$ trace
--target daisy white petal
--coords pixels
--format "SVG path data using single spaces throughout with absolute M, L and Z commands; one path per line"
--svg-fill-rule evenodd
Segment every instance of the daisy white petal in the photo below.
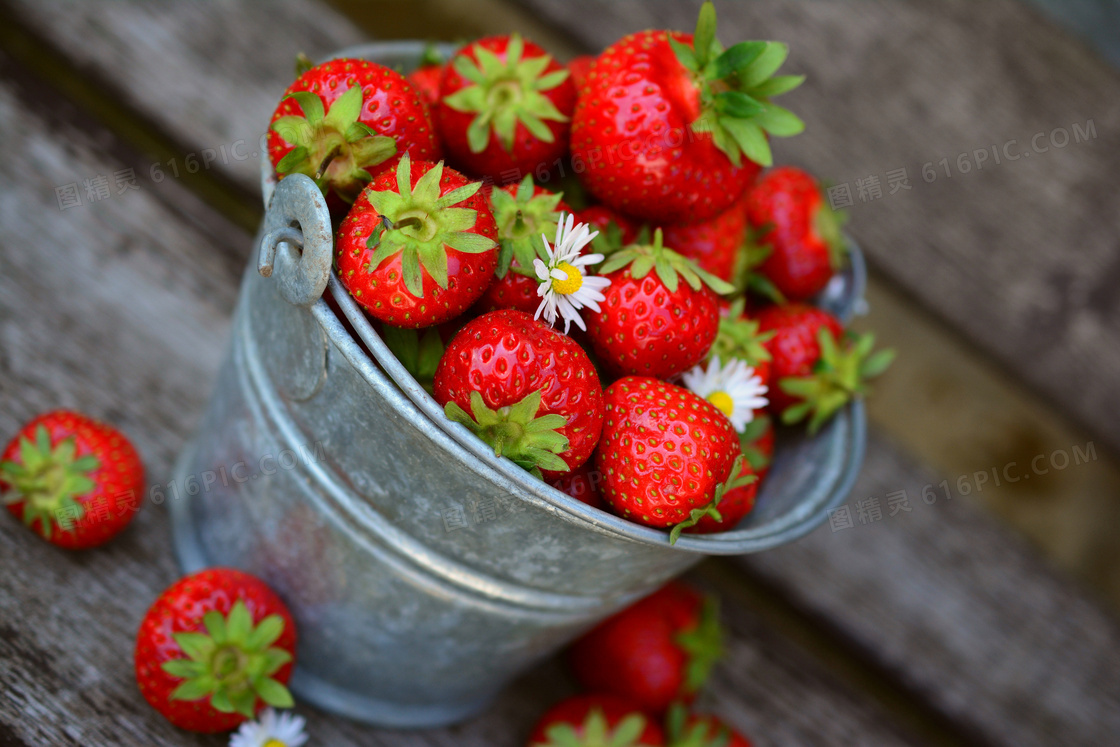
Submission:
M 706 399 L 727 415 L 736 431 L 742 432 L 753 419 L 755 411 L 767 406 L 768 400 L 764 395 L 769 391 L 752 367 L 741 360 L 732 360 L 726 366 L 722 366 L 719 357 L 715 355 L 705 368 L 702 363 L 682 375 L 682 380 L 685 386 L 696 394 Z
M 308 737 L 305 730 L 306 723 L 304 718 L 287 711 L 279 712 L 267 707 L 257 719 L 244 722 L 230 740 L 230 747 L 263 747 L 278 743 L 284 747 L 300 747 L 307 742 Z
M 546 237 L 542 235 L 547 261 L 541 259 L 533 260 L 539 282 L 537 294 L 543 299 L 534 316 L 554 325 L 561 317 L 564 321 L 566 334 L 573 322 L 582 329 L 587 328 L 578 311 L 585 307 L 599 311 L 598 302 L 604 300 L 603 290 L 609 285 L 609 280 L 592 277 L 586 273 L 586 268 L 603 260 L 602 254 L 581 255 L 582 250 L 599 234 L 590 230 L 588 224 L 582 223 L 576 224 L 574 215 L 570 214 L 558 221 L 555 242 L 550 245 Z

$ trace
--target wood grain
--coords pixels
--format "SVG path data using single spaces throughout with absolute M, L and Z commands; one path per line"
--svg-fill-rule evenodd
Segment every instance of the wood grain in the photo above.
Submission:
M 88 76 L 180 142 L 185 154 L 245 141 L 250 158 L 211 165 L 256 193 L 259 188 L 259 158 L 257 143 L 281 94 L 294 77 L 295 55 L 302 51 L 313 58 L 363 40 L 361 33 L 328 6 L 302 0 L 279 0 L 275 2 L 238 2 L 234 0 L 209 0 L 199 3 L 150 3 L 143 0 L 110 0 L 86 4 L 54 0 L 47 3 L 30 2 L 11 6 L 35 32 L 47 38 Z
M 58 103 L 10 82 L 0 83 L 0 180 L 20 182 L 20 188 L 0 190 L 0 342 L 0 433 L 12 433 L 33 414 L 59 405 L 74 407 L 116 423 L 133 438 L 144 456 L 150 483 L 167 483 L 172 461 L 203 406 L 225 342 L 240 269 L 231 267 L 227 257 L 244 254 L 251 239 L 199 205 L 190 219 L 169 207 L 190 201 L 172 182 L 59 211 L 54 188 L 126 167 L 101 147 L 107 135 L 79 118 L 51 123 L 28 112 Z M 191 736 L 175 730 L 145 704 L 134 683 L 131 655 L 135 632 L 148 605 L 178 574 L 169 548 L 166 508 L 148 503 L 130 530 L 105 548 L 85 553 L 64 553 L 44 543 L 8 515 L 0 518 L 0 743 L 16 745 L 219 745 L 224 739 Z M 798 744 L 847 745 L 853 733 L 881 746 L 911 745 L 880 710 L 845 686 L 746 609 L 736 609 L 728 662 L 721 668 L 713 703 L 729 719 L 760 734 L 758 745 L 782 745 L 775 735 L 794 735 Z M 517 747 L 543 708 L 573 689 L 556 662 L 530 673 L 483 716 L 457 728 L 419 732 L 373 730 L 305 708 L 316 743 L 338 745 Z
M 851 230 L 876 265 L 925 305 L 999 359 L 1010 372 L 1062 406 L 1116 450 L 1120 449 L 1120 387 L 1120 296 L 1113 291 L 1120 280 L 1120 250 L 1113 202 L 1120 184 L 1120 73 L 1058 26 L 1015 0 L 925 2 L 884 0 L 791 3 L 763 0 L 718 5 L 722 39 L 775 38 L 791 43 L 789 71 L 808 74 L 808 83 L 785 99 L 809 124 L 805 135 L 775 144 L 778 161 L 803 164 L 839 184 L 848 184 L 856 197 Z M 588 49 L 599 49 L 628 32 L 651 27 L 692 29 L 698 3 L 650 3 L 639 0 L 518 0 L 568 32 Z M 857 180 L 878 175 L 884 197 L 859 202 Z M 886 172 L 906 168 L 912 189 L 890 194 Z M 996 163 L 990 148 L 1014 141 L 1008 153 L 1023 153 L 1019 160 Z M 1062 128 L 1072 139 L 1064 149 L 1047 144 L 1051 133 Z M 1077 144 L 1074 124 L 1087 133 L 1092 120 L 1097 135 Z M 1048 152 L 1026 154 L 1037 132 Z M 922 167 L 934 163 L 934 182 L 923 181 Z M 975 152 L 986 149 L 989 157 L 977 170 Z M 962 153 L 972 163 L 967 174 L 956 163 Z M 948 159 L 951 176 L 945 175 L 942 158 Z
M 761 554 L 741 557 L 737 562 L 751 574 L 767 580 L 804 611 L 824 621 L 900 683 L 985 744 L 1023 746 L 1110 744 L 1120 732 L 1120 625 L 1069 581 L 1036 558 L 1026 543 L 987 518 L 965 497 L 944 498 L 939 476 L 913 462 L 883 438 L 872 435 L 865 467 L 848 503 L 855 526 L 834 531 L 827 525 L 799 542 Z M 879 500 L 883 518 L 861 523 L 857 502 L 872 497 Z M 887 495 L 904 490 L 911 510 L 891 516 Z M 927 505 L 923 494 L 937 501 Z

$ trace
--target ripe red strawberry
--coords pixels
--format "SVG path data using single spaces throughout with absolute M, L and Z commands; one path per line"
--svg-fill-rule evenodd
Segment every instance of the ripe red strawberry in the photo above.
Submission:
M 440 95 L 439 91 L 441 78 L 443 73 L 444 59 L 435 46 L 429 44 L 425 49 L 416 68 L 405 77 L 416 87 L 429 107 L 433 107 L 437 105 Z
M 362 193 L 340 226 L 336 239 L 336 262 L 340 280 L 355 299 L 371 316 L 398 327 L 417 328 L 436 325 L 454 318 L 471 306 L 489 286 L 497 263 L 496 226 L 483 197 L 478 194 L 481 185 L 440 164 L 413 162 L 406 154 L 395 171 L 383 174 Z
M 841 216 L 833 211 L 823 197 L 821 188 L 811 175 L 794 167 L 782 167 L 767 173 L 748 194 L 746 202 L 746 216 L 759 235 L 758 241 L 771 250 L 758 269 L 789 301 L 805 301 L 821 292 L 831 278 L 842 266 L 846 252 L 846 246 L 840 231 Z
M 576 93 L 568 71 L 540 47 L 517 34 L 485 38 L 460 50 L 446 66 L 440 89 L 441 100 L 437 110 L 437 121 L 441 137 L 452 161 L 470 173 L 490 177 L 503 182 L 518 181 L 526 173 L 535 172 L 538 167 L 549 168 L 567 152 L 571 115 L 575 107 Z
M 618 247 L 633 243 L 638 237 L 638 228 L 632 220 L 612 209 L 603 205 L 591 205 L 577 212 L 577 220 L 582 223 L 586 223 L 599 231 L 602 236 L 610 233 L 612 222 L 618 232 Z
M 670 710 L 666 720 L 666 729 L 668 741 L 671 747 L 751 747 L 751 742 L 728 726 L 717 717 L 710 715 L 689 714 L 683 706 L 677 705 Z
M 788 136 L 799 133 L 804 126 L 794 114 L 771 103 L 770 98 L 795 88 L 804 79 L 800 76 L 771 77 L 787 57 L 787 46 L 774 42 L 743 42 L 724 50 L 715 37 L 715 10 L 707 1 L 701 10 L 695 34 L 664 31 L 644 31 L 622 38 L 597 57 L 581 90 L 572 125 L 572 162 L 584 164 L 580 178 L 600 201 L 623 212 L 658 224 L 695 222 L 709 219 L 735 205 L 758 174 L 759 166 L 769 166 L 772 160 L 766 135 Z
M 346 205 L 353 202 L 367 183 L 380 174 L 395 167 L 404 152 L 417 160 L 438 160 L 442 154 L 429 111 L 416 88 L 396 71 L 368 61 L 344 58 L 329 61 L 307 70 L 290 85 L 272 117 L 268 135 L 269 157 L 279 177 L 298 172 L 314 178 L 328 198 L 333 213 L 344 214 Z
M 749 318 L 745 312 L 745 300 L 741 298 L 721 308 L 718 333 L 709 353 L 709 357 L 718 356 L 722 362 L 737 359 L 745 361 L 761 379 L 763 384 L 772 389 L 771 364 L 771 356 L 766 344 L 774 335 L 774 332 L 760 332 L 758 320 Z
M 583 465 L 569 472 L 556 479 L 549 481 L 550 485 L 560 491 L 588 505 L 605 510 L 606 506 L 602 498 L 599 486 L 601 479 L 601 475 L 594 467 L 594 462 L 590 460 Z
M 746 237 L 746 217 L 740 207 L 736 206 L 711 219 L 697 223 L 680 225 L 667 225 L 663 227 L 665 245 L 692 260 L 706 271 L 728 282 L 733 281 L 739 261 L 740 250 Z
M 594 55 L 581 55 L 570 60 L 567 66 L 577 93 L 581 90 L 588 77 L 592 65 L 595 59 Z
M 604 498 L 619 515 L 645 525 L 662 528 L 673 526 L 669 542 L 674 542 L 682 529 L 692 526 L 705 514 L 718 515 L 718 504 L 727 491 L 737 487 L 741 461 L 738 438 L 727 417 L 711 403 L 687 390 L 655 379 L 631 376 L 615 381 L 605 392 L 606 420 L 596 458 L 596 467 L 603 473 L 602 488 Z
M 435 374 L 435 399 L 445 407 L 449 419 L 462 423 L 495 449 L 495 453 L 546 479 L 553 479 L 586 463 L 598 443 L 604 418 L 603 394 L 597 373 L 586 354 L 573 340 L 527 314 L 512 309 L 487 313 L 465 325 L 448 346 Z
M 706 356 L 716 336 L 719 320 L 717 293 L 732 291 L 730 285 L 704 271 L 662 244 L 662 233 L 658 228 L 652 245 L 634 245 L 614 253 L 606 259 L 598 272 L 610 280 L 599 312 L 587 311 L 588 334 L 597 356 L 615 373 L 637 374 L 667 379 L 692 367 Z
M 893 359 L 894 351 L 886 350 L 871 354 L 874 343 L 874 335 L 845 336 L 840 321 L 823 310 L 802 303 L 764 308 L 757 316 L 761 331 L 774 331 L 775 335 L 767 344 L 773 358 L 772 380 L 778 385 L 770 388 L 771 411 L 781 413 L 782 423 L 791 424 L 810 416 L 809 431 L 814 434 L 831 416 L 855 397 L 863 396 L 867 391 L 865 380 L 880 375 Z
M 637 705 L 615 696 L 594 694 L 575 696 L 560 702 L 545 713 L 534 728 L 527 747 L 658 747 L 664 744 L 663 734 L 659 726 L 642 713 Z
M 532 176 L 527 174 L 519 184 L 493 189 L 490 196 L 490 203 L 498 231 L 498 239 L 500 248 L 496 277 L 478 303 L 477 309 L 482 312 L 503 309 L 516 309 L 533 315 L 541 301 L 536 290 L 540 282 L 534 269 L 533 259 L 548 260 L 541 235 L 553 239 L 562 213 L 572 213 L 571 209 L 562 200 L 562 195 L 552 193 L 534 184 Z
M 291 676 L 297 638 L 294 623 L 285 605 L 261 580 L 240 571 L 215 567 L 184 578 L 165 590 L 147 612 L 138 632 L 134 657 L 137 681 L 145 700 L 176 726 L 195 732 L 213 733 L 231 730 L 266 706 L 289 708 L 294 703 L 285 685 Z
M 0 458 L 0 496 L 10 512 L 51 543 L 69 549 L 86 549 L 102 544 L 121 532 L 131 521 L 141 505 L 145 483 L 142 463 L 136 449 L 120 431 L 79 413 L 59 410 L 40 415 L 27 423 L 9 443 Z
M 691 702 L 705 683 L 713 666 L 722 655 L 723 632 L 718 619 L 718 606 L 714 597 L 705 598 L 689 587 L 674 581 L 652 595 L 609 618 L 577 640 L 569 650 L 569 664 L 582 687 L 588 691 L 608 693 L 627 698 L 649 713 L 659 714 L 676 701 Z
M 754 507 L 759 485 L 759 479 L 745 453 L 738 474 L 738 485 L 725 491 L 717 506 L 719 517 L 712 514 L 705 514 L 698 519 L 695 525 L 683 531 L 690 533 L 707 534 L 733 530 L 739 523 Z M 743 442 L 740 437 L 740 447 Z

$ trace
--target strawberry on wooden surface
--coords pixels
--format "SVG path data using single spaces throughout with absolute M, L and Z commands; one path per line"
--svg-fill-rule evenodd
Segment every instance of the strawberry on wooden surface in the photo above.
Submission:
M 436 113 L 440 136 L 453 164 L 472 174 L 490 177 L 501 182 L 519 181 L 525 174 L 551 168 L 567 154 L 571 115 L 575 106 L 576 92 L 568 71 L 537 45 L 515 33 L 509 36 L 488 37 L 463 47 L 446 65 L 440 88 L 441 98 Z
M 659 747 L 665 744 L 661 728 L 641 710 L 640 706 L 617 696 L 601 694 L 590 694 L 571 697 L 555 705 L 544 714 L 535 727 L 528 742 L 528 747 Z
M 296 646 L 296 627 L 286 606 L 260 579 L 235 569 L 213 568 L 185 577 L 164 591 L 147 612 L 137 634 L 134 661 L 137 681 L 144 698 L 174 725 L 195 732 L 213 733 L 231 730 L 267 706 L 290 708 L 294 702 L 285 685 L 291 676 Z
M 464 326 L 447 347 L 435 374 L 435 398 L 445 409 L 449 418 L 464 425 L 495 449 L 495 455 L 508 457 L 518 465 L 546 479 L 553 479 L 586 463 L 599 441 L 604 415 L 603 394 L 598 375 L 583 349 L 570 338 L 516 310 L 501 310 L 482 315 Z
M 381 65 L 363 60 L 344 58 L 330 61 L 307 70 L 289 86 L 271 119 L 268 136 L 269 157 L 279 177 L 298 172 L 313 178 L 327 197 L 333 214 L 343 215 L 346 206 L 355 200 L 365 185 L 381 173 L 394 167 L 406 152 L 415 160 L 438 160 L 442 155 L 429 110 L 417 89 L 399 73 Z
M 705 598 L 693 589 L 678 582 L 673 582 L 604 621 L 573 643 L 568 653 L 568 660 L 574 674 L 584 689 L 624 697 L 640 706 L 647 713 L 660 714 L 676 701 L 691 702 L 705 684 L 713 666 L 723 654 L 722 644 L 723 634 L 718 617 L 718 605 L 714 597 Z
M 750 40 L 725 49 L 716 39 L 715 8 L 707 1 L 701 8 L 695 34 L 655 30 L 633 33 L 612 45 L 596 58 L 582 87 L 572 125 L 572 157 L 582 165 L 581 178 L 589 191 L 605 204 L 656 224 L 697 222 L 711 218 L 735 205 L 763 167 L 772 164 L 768 135 L 787 136 L 799 133 L 804 125 L 793 113 L 772 103 L 771 98 L 795 88 L 804 79 L 800 76 L 774 76 L 789 52 L 785 44 Z
M 788 301 L 806 301 L 821 292 L 834 274 L 842 268 L 847 250 L 841 231 L 843 216 L 830 208 L 816 179 L 804 171 L 793 167 L 782 167 L 769 172 L 747 193 L 746 214 L 757 235 L 757 241 L 770 250 L 758 269 Z
M 360 306 L 375 318 L 401 328 L 420 328 L 441 324 L 463 313 L 483 294 L 492 281 L 498 257 L 495 225 L 489 208 L 479 191 L 481 186 L 441 163 L 414 162 L 405 154 L 394 171 L 383 174 L 361 194 L 342 223 L 336 237 L 336 263 L 340 280 Z
M 597 356 L 614 372 L 668 379 L 692 367 L 706 356 L 718 332 L 719 318 L 717 293 L 733 290 L 729 284 L 702 270 L 690 261 L 663 245 L 661 229 L 655 232 L 652 244 L 631 246 L 611 254 L 598 271 L 610 281 L 598 311 L 587 314 L 588 334 Z
M 122 433 L 110 426 L 75 412 L 60 410 L 43 414 L 28 422 L 8 444 L 0 458 L 0 496 L 11 513 L 52 544 L 69 549 L 87 549 L 103 544 L 122 531 L 131 522 L 143 501 L 144 471 L 138 452 Z
M 527 174 L 519 184 L 496 188 L 490 192 L 490 204 L 498 230 L 499 254 L 495 280 L 479 300 L 476 309 L 481 312 L 510 308 L 533 314 L 539 305 L 538 286 L 534 261 L 548 259 L 544 236 L 554 236 L 563 214 L 573 212 L 562 200 L 562 195 L 550 192 L 534 184 L 532 176 Z

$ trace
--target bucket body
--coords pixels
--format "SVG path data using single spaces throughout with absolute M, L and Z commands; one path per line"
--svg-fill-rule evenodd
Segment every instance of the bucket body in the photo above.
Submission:
M 244 276 L 228 351 L 197 433 L 181 455 L 168 493 L 177 555 L 185 573 L 216 565 L 237 567 L 260 577 L 282 596 L 296 620 L 299 637 L 297 667 L 291 685 L 298 698 L 351 718 L 386 726 L 423 727 L 452 723 L 477 713 L 511 679 L 599 620 L 653 590 L 709 553 L 732 554 L 760 550 L 789 541 L 816 526 L 848 494 L 862 457 L 864 421 L 859 402 L 845 410 L 815 438 L 785 438 L 754 511 L 739 528 L 721 535 L 687 535 L 670 547 L 666 533 L 631 524 L 559 493 L 493 453 L 462 427 L 443 418 L 440 408 L 392 358 L 375 331 L 330 273 L 331 229 L 325 203 L 311 179 L 295 176 L 264 187 L 268 204 L 260 263 L 255 256 Z M 363 47 L 360 55 L 384 63 L 406 55 L 417 58 L 422 44 Z M 863 289 L 859 265 L 855 276 L 833 288 L 831 303 L 849 307 Z

